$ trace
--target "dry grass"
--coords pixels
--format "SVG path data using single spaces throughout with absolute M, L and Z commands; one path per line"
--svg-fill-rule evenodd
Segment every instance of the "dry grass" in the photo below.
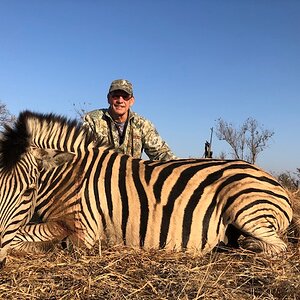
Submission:
M 124 299 L 265 299 L 300 299 L 300 259 L 298 248 L 291 243 L 285 257 L 270 259 L 256 254 L 239 251 L 233 251 L 221 253 L 213 253 L 204 257 L 195 256 L 185 253 L 169 253 L 162 250 L 158 251 L 147 251 L 130 249 L 125 247 L 119 247 L 103 250 L 101 257 L 96 248 L 89 252 L 77 251 L 70 253 L 60 249 L 55 249 L 52 253 L 22 256 L 17 254 L 9 256 L 6 266 L 1 270 L 0 285 L 0 299 Z
M 288 245 L 288 250 L 283 257 L 268 258 L 261 255 L 239 250 L 220 253 L 214 252 L 203 257 L 195 256 L 185 253 L 166 252 L 162 250 L 152 251 L 135 250 L 120 246 L 103 250 L 100 256 L 98 246 L 90 251 L 76 250 L 70 253 L 58 248 L 46 254 L 26 255 L 15 253 L 9 256 L 6 266 L 0 272 L 0 299 L 68 299 L 212 299 L 226 299 L 235 300 L 258 299 L 265 300 L 280 299 L 293 300 L 300 299 L 300 256 L 299 247 L 296 241 L 299 236 L 300 218 L 300 198 L 295 203 L 296 226 L 292 232 L 298 234 Z

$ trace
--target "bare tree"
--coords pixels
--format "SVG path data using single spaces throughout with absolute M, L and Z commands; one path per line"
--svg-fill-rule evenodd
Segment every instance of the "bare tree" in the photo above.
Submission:
M 221 151 L 218 157 L 220 159 L 225 160 L 226 158 L 226 153 L 223 151 Z
M 11 124 L 15 119 L 15 118 L 8 110 L 6 104 L 5 104 L 0 101 L 0 129 L 2 130 L 4 124 Z
M 274 132 L 267 129 L 263 129 L 262 126 L 259 126 L 258 122 L 252 118 L 248 118 L 246 122 L 247 126 L 247 129 L 249 133 L 249 138 L 246 139 L 246 143 L 249 150 L 250 150 L 250 154 L 249 161 L 253 163 L 255 163 L 256 160 L 259 153 L 263 151 L 268 145 L 268 141 L 274 134 Z
M 290 191 L 293 192 L 295 192 L 299 190 L 299 178 L 300 178 L 298 174 L 294 173 L 294 174 L 288 171 L 280 173 L 277 177 L 278 181 L 286 188 Z M 298 175 L 298 179 L 296 176 Z
M 77 120 L 82 121 L 84 116 L 89 110 L 88 106 L 92 105 L 91 104 L 87 102 L 83 102 L 83 104 L 81 103 L 77 104 L 73 103 L 73 106 L 76 116 L 75 116 Z
M 255 119 L 249 118 L 237 129 L 230 123 L 227 122 L 220 118 L 217 122 L 216 131 L 216 136 L 221 140 L 225 140 L 231 147 L 233 151 L 233 157 L 237 159 L 241 159 L 246 160 L 252 163 L 255 163 L 258 155 L 268 146 L 268 141 L 275 133 L 267 129 L 263 129 Z

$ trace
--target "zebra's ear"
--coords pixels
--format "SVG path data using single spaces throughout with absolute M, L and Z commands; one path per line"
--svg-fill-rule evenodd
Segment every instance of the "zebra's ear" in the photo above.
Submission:
M 50 149 L 45 149 L 35 148 L 31 150 L 31 152 L 35 158 L 38 163 L 39 170 L 40 169 L 42 169 L 49 170 L 72 160 L 74 156 L 74 154 L 68 152 L 64 152 L 56 150 Z

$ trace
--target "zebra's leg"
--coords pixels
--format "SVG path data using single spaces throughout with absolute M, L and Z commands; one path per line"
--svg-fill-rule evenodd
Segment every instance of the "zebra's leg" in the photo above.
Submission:
M 242 242 L 242 248 L 255 252 L 259 253 L 261 252 L 271 256 L 275 256 L 283 252 L 287 249 L 287 246 L 285 242 L 276 234 L 275 233 L 272 237 L 264 238 L 258 238 L 251 236 L 247 236 Z
M 246 237 L 241 243 L 241 247 L 248 250 L 255 252 L 262 252 L 266 254 L 271 256 L 275 256 L 283 252 L 287 249 L 287 245 L 280 237 L 277 230 L 275 229 L 274 225 L 267 221 L 264 223 L 259 223 L 254 226 L 244 226 L 242 229 L 243 233 Z
M 30 252 L 44 252 L 53 249 L 54 245 L 66 238 L 70 234 L 70 230 L 60 221 L 50 221 L 46 223 L 29 224 L 20 229 L 11 244 L 11 248 L 23 251 Z

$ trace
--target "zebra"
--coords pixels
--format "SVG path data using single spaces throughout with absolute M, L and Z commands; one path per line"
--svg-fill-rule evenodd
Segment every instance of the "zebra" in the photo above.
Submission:
M 113 244 L 120 244 L 147 249 L 161 249 L 180 251 L 194 251 L 204 256 L 220 243 L 236 245 L 239 234 L 247 236 L 245 247 L 273 255 L 284 251 L 287 246 L 280 236 L 288 227 L 292 219 L 292 210 L 290 200 L 286 191 L 271 175 L 254 165 L 240 160 L 196 159 L 179 159 L 165 162 L 136 159 L 116 152 L 96 142 L 94 136 L 81 126 L 80 122 L 68 119 L 63 116 L 22 111 L 13 127 L 6 127 L 2 134 L 0 143 L 0 262 L 4 262 L 10 248 L 30 249 L 30 245 L 35 244 L 61 241 L 65 237 L 78 246 L 90 248 L 99 240 Z M 37 218 L 40 222 L 33 222 Z

